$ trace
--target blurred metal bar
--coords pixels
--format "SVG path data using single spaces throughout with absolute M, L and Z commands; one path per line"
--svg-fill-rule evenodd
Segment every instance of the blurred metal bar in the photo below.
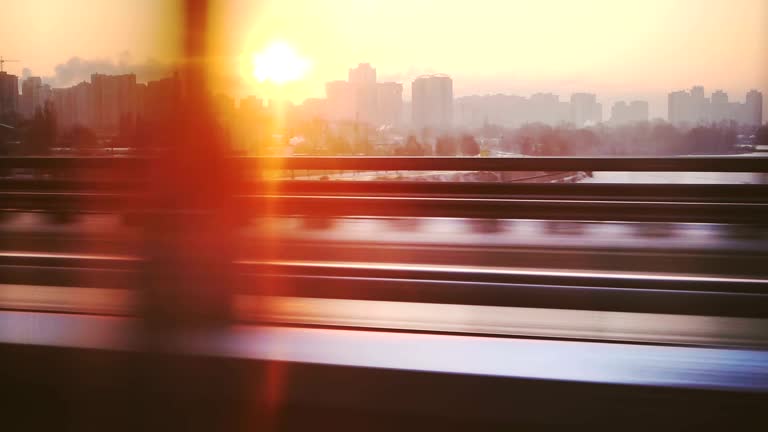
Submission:
M 304 362 L 365 368 L 475 375 L 499 378 L 523 378 L 668 387 L 687 387 L 768 392 L 768 371 L 764 366 L 768 358 L 768 352 L 761 350 L 727 350 L 710 348 L 619 344 L 608 343 L 455 336 L 412 333 L 389 333 L 368 331 L 237 326 L 203 331 L 186 331 L 174 346 L 183 352 L 215 357 L 259 359 L 300 363 Z M 9 344 L 79 348 L 128 352 L 138 350 L 133 336 L 137 324 L 128 318 L 1 311 L 0 316 L 0 346 Z
M 667 172 L 741 172 L 768 173 L 768 157 L 712 156 L 636 157 L 525 157 L 513 158 L 457 157 L 364 157 L 336 156 L 332 157 L 250 157 L 232 158 L 245 168 L 257 170 L 282 169 L 287 170 L 347 170 L 456 171 L 624 171 Z M 112 169 L 119 168 L 140 169 L 146 166 L 148 158 L 138 157 L 1 157 L 0 169 L 19 168 L 31 168 L 53 170 Z
M 653 289 L 677 291 L 724 292 L 748 294 L 768 294 L 768 279 L 759 277 L 716 276 L 700 275 L 660 274 L 598 271 L 533 269 L 509 267 L 469 267 L 461 265 L 398 264 L 369 262 L 361 263 L 308 261 L 265 261 L 241 260 L 236 262 L 242 273 L 258 275 L 293 275 L 298 276 L 420 280 L 433 281 L 437 280 L 462 282 L 544 284 L 570 286 L 585 286 L 634 289 Z M 140 257 L 75 254 L 51 254 L 0 252 L 0 268 L 24 268 L 87 269 L 135 270 L 143 261 Z
M 651 201 L 768 202 L 768 185 L 760 184 L 638 184 L 568 183 L 465 182 L 354 181 L 285 180 L 276 182 L 252 182 L 245 185 L 245 190 L 254 192 L 270 190 L 278 194 L 297 195 L 352 195 L 375 196 L 425 196 L 509 198 L 550 199 L 563 199 L 580 200 L 585 199 L 620 200 L 637 199 Z M 131 180 L 21 179 L 0 179 L 0 191 L 7 192 L 82 193 L 92 192 L 103 193 L 130 193 L 147 187 L 146 182 L 139 179 Z
M 246 430 L 302 431 L 320 429 L 343 430 L 569 430 L 575 425 L 587 430 L 613 430 L 629 421 L 635 430 L 763 430 L 754 426 L 764 424 L 768 385 L 765 350 L 731 349 L 461 336 L 456 335 L 307 328 L 236 326 L 178 332 L 178 337 L 161 339 L 168 355 L 149 357 L 136 351 L 136 321 L 129 318 L 0 311 L 0 360 L 7 388 L 31 389 L 9 395 L 6 412 L 24 429 L 50 419 L 40 430 L 55 430 L 69 411 L 61 410 L 62 400 L 87 401 L 77 415 L 102 418 L 115 405 L 121 415 L 105 418 L 102 429 L 113 430 L 118 422 L 121 430 L 175 430 L 135 427 L 132 419 L 168 381 L 177 385 L 167 387 L 173 398 L 184 397 L 185 404 L 159 404 L 156 412 L 162 417 L 177 414 L 189 422 L 195 411 L 215 410 L 236 418 L 241 408 L 258 415 L 272 393 L 247 396 L 269 384 L 275 370 L 285 371 L 287 379 L 280 382 L 281 428 L 253 427 Z M 207 380 L 242 383 L 248 393 L 225 392 L 204 385 Z M 18 405 L 32 402 L 38 412 L 65 413 L 61 416 L 18 415 Z M 153 374 L 139 373 L 149 359 L 166 367 Z M 198 430 L 239 430 L 221 427 L 220 421 Z M 181 377 L 173 382 L 164 376 Z
M 468 268 L 456 266 L 419 266 L 367 263 L 247 262 L 237 262 L 236 272 L 242 283 L 244 293 L 296 297 L 521 307 L 722 316 L 757 318 L 768 318 L 768 280 L 762 278 L 702 277 L 662 274 L 655 275 L 614 272 L 556 271 L 521 269 Z M 46 285 L 118 289 L 136 289 L 140 284 L 135 259 L 128 257 L 99 258 L 84 256 L 17 254 L 0 254 L 0 283 L 16 285 Z
M 319 326 L 334 328 L 379 329 L 459 334 L 519 336 L 583 340 L 621 341 L 727 347 L 768 348 L 768 320 L 763 319 L 605 311 L 597 311 L 400 302 L 269 296 L 238 294 L 235 303 L 237 321 L 241 323 L 266 323 L 286 325 Z M 136 301 L 135 292 L 127 290 L 91 288 L 0 284 L 0 309 L 28 311 L 128 316 L 133 315 Z
M 481 218 L 486 219 L 530 219 L 553 220 L 715 223 L 765 223 L 768 219 L 768 202 L 720 202 L 650 201 L 579 199 L 526 199 L 429 197 L 308 195 L 304 196 L 270 195 L 243 195 L 235 197 L 242 215 L 300 215 L 316 217 L 357 216 Z M 155 201 L 145 196 L 114 193 L 80 193 L 0 192 L 0 210 L 62 212 L 135 212 L 139 214 L 178 213 L 194 219 L 197 211 L 203 212 L 196 216 L 204 218 L 206 209 L 190 207 L 175 209 L 160 209 L 155 207 Z

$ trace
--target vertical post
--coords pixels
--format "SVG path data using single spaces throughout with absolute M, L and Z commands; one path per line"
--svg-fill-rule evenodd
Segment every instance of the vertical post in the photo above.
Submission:
M 224 136 L 216 125 L 209 101 L 206 79 L 206 39 L 209 1 L 205 0 L 185 0 L 182 77 L 183 99 L 172 122 L 164 126 L 169 138 L 168 149 L 153 162 L 149 194 L 153 212 L 146 228 L 146 253 L 147 263 L 142 284 L 141 315 L 151 328 L 169 330 L 229 323 L 231 317 L 235 279 L 233 262 L 237 248 L 233 230 L 235 221 L 242 218 L 235 206 L 235 192 L 241 182 L 240 167 L 234 164 Z

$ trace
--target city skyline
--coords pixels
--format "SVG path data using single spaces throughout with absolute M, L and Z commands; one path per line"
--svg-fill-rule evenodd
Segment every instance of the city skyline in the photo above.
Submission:
M 337 80 L 326 83 L 326 98 L 311 98 L 298 105 L 290 104 L 304 119 L 321 118 L 329 122 L 358 122 L 375 126 L 420 129 L 449 130 L 453 128 L 476 128 L 489 124 L 513 128 L 532 123 L 541 123 L 553 125 L 570 124 L 579 128 L 600 124 L 615 125 L 656 120 L 649 115 L 648 100 L 617 101 L 611 105 L 604 104 L 598 94 L 577 92 L 562 100 L 558 94 L 538 92 L 527 97 L 507 94 L 477 95 L 454 97 L 452 77 L 443 74 L 423 75 L 410 82 L 414 99 L 408 104 L 403 99 L 403 83 L 377 81 L 377 69 L 366 62 L 347 70 L 347 81 Z M 114 75 L 95 73 L 86 81 L 64 88 L 53 88 L 38 77 L 28 77 L 22 80 L 5 72 L 0 72 L 0 112 L 16 111 L 28 119 L 50 99 L 63 125 L 87 124 L 101 130 L 118 130 L 126 113 L 134 121 L 144 115 L 145 108 L 151 111 L 168 102 L 162 100 L 178 92 L 181 85 L 176 76 L 139 84 L 135 74 Z M 742 101 L 738 95 L 734 98 L 718 88 L 708 96 L 703 86 L 694 86 L 689 89 L 668 92 L 667 115 L 660 118 L 676 125 L 697 125 L 732 121 L 744 125 L 760 125 L 763 121 L 763 94 L 755 90 L 748 91 Z M 216 106 L 237 105 L 237 99 L 225 94 L 217 94 L 211 102 Z M 252 95 L 239 99 L 241 104 L 262 104 L 267 101 Z M 275 101 L 282 106 L 286 101 L 268 100 L 271 107 Z M 178 89 L 169 92 L 169 85 Z M 165 105 L 164 112 L 172 109 Z
M 648 117 L 647 101 L 632 100 L 615 103 L 610 108 L 610 117 L 598 94 L 578 92 L 562 98 L 558 94 L 538 92 L 528 97 L 497 94 L 454 98 L 452 77 L 443 74 L 423 75 L 411 82 L 413 103 L 403 104 L 403 83 L 379 82 L 376 68 L 365 62 L 347 70 L 347 79 L 328 82 L 326 99 L 312 98 L 300 105 L 251 96 L 237 100 L 229 95 L 209 93 L 204 104 L 217 136 L 239 154 L 284 156 L 295 155 L 475 155 L 496 145 L 498 151 L 540 156 L 592 154 L 685 154 L 738 152 L 748 148 L 767 126 L 760 126 L 763 94 L 751 90 L 741 102 L 718 90 L 710 93 L 701 86 L 669 92 L 670 121 L 660 123 Z M 167 127 L 177 123 L 184 106 L 194 101 L 200 87 L 183 70 L 163 79 L 139 83 L 135 74 L 92 74 L 89 80 L 67 88 L 52 88 L 33 76 L 21 81 L 22 93 L 18 94 L 18 77 L 0 71 L 0 113 L 3 123 L 19 130 L 28 147 L 18 147 L 17 152 L 98 152 L 117 148 L 119 152 L 133 152 L 165 145 Z M 7 111 L 8 101 L 12 99 L 15 113 Z
M 18 75 L 18 85 L 20 90 L 24 79 L 32 77 L 41 79 L 41 83 L 52 88 L 67 88 L 86 81 L 94 74 L 118 75 L 135 74 L 139 84 L 166 78 L 176 71 L 177 67 L 151 60 L 143 64 L 130 63 L 128 54 L 116 63 L 105 59 L 92 62 L 76 57 L 58 65 L 57 75 L 49 76 L 34 75 L 30 69 L 22 66 L 15 66 L 22 69 L 22 74 Z M 475 93 L 467 93 L 468 86 L 454 78 L 454 82 L 459 84 L 454 86 L 454 98 L 481 96 L 504 95 L 529 97 L 541 93 L 550 93 L 564 96 L 578 94 L 595 94 L 601 97 L 604 118 L 609 117 L 612 105 L 624 101 L 641 100 L 649 104 L 649 118 L 668 118 L 668 95 L 671 88 L 660 88 L 655 93 L 644 93 L 638 90 L 627 88 L 606 93 L 600 93 L 591 88 L 568 87 L 571 90 L 559 90 L 553 87 L 531 88 L 526 92 L 504 91 L 501 87 L 496 89 L 480 87 L 488 91 L 479 91 Z M 250 93 L 235 88 L 228 91 L 220 86 L 214 86 L 216 93 L 231 95 L 238 99 L 256 96 L 265 100 L 286 100 L 296 104 L 326 96 L 326 82 L 321 93 L 298 99 L 282 98 L 277 95 L 270 97 L 256 90 Z M 754 90 L 767 95 L 768 90 L 760 86 L 741 88 L 709 87 L 694 78 L 691 83 L 678 88 L 702 87 L 737 95 Z M 422 76 L 446 74 L 455 77 L 450 72 L 436 71 L 429 69 L 426 73 L 404 78 L 401 84 L 410 83 Z M 403 87 L 403 102 L 412 102 L 410 85 Z M 392 75 L 384 75 L 385 82 L 394 82 Z M 764 99 L 763 112 L 768 112 L 768 99 Z M 7 73 L 11 73 L 7 64 L 3 70 Z M 62 82 L 61 76 L 73 78 Z M 57 85 L 63 82 L 67 82 L 67 85 Z
M 563 94 L 586 92 L 600 94 L 606 107 L 620 100 L 648 99 L 651 118 L 664 115 L 668 90 L 697 84 L 735 94 L 751 88 L 768 93 L 768 29 L 768 3 L 761 0 L 700 0 L 621 2 L 604 0 L 535 2 L 480 0 L 469 6 L 460 2 L 351 0 L 309 1 L 241 0 L 214 4 L 209 45 L 216 58 L 208 59 L 216 91 L 227 90 L 239 98 L 253 93 L 264 99 L 281 97 L 295 102 L 324 95 L 325 83 L 342 76 L 350 65 L 365 62 L 378 65 L 381 81 L 410 82 L 421 74 L 448 73 L 454 78 L 456 97 L 478 94 L 531 94 L 542 91 Z M 140 80 L 177 61 L 178 12 L 172 3 L 146 0 L 101 2 L 92 0 L 74 0 L 65 4 L 53 1 L 31 0 L 15 3 L 4 12 L 7 22 L 0 30 L 0 39 L 4 41 L 2 56 L 23 61 L 5 65 L 7 70 L 21 77 L 25 66 L 33 76 L 76 79 L 98 72 L 116 74 L 136 71 Z M 286 41 L 313 64 L 305 79 L 281 86 L 259 84 L 242 62 L 276 40 Z M 78 22 L 78 32 L 72 32 L 70 22 Z M 93 70 L 92 66 L 107 66 L 106 70 Z M 403 93 L 409 99 L 409 87 Z

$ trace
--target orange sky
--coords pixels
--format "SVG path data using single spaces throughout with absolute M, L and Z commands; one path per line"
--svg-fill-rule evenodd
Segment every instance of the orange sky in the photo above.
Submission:
M 665 94 L 670 90 L 701 84 L 709 89 L 722 88 L 739 100 L 748 88 L 758 88 L 768 95 L 768 0 L 478 0 L 233 0 L 213 2 L 212 62 L 222 87 L 235 94 L 257 93 L 269 97 L 285 97 L 299 101 L 305 97 L 322 96 L 324 81 L 345 78 L 347 69 L 359 62 L 372 62 L 382 78 L 407 82 L 420 73 L 443 72 L 454 76 L 456 94 L 503 92 L 527 95 L 536 91 L 553 91 L 565 96 L 572 91 L 591 91 L 603 95 Z M 148 57 L 164 60 L 174 59 L 177 0 L 0 0 L 4 18 L 0 30 L 1 55 L 23 61 L 5 65 L 8 71 L 20 74 L 23 66 L 37 75 L 52 76 L 56 65 L 74 56 L 117 61 L 141 63 Z M 246 73 L 241 59 L 277 39 L 289 43 L 313 64 L 305 80 L 279 87 L 260 84 Z

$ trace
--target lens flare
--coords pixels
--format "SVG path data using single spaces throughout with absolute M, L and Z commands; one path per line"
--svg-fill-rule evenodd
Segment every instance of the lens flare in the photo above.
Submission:
M 253 59 L 253 76 L 260 82 L 271 82 L 279 85 L 298 80 L 304 77 L 310 68 L 310 62 L 296 53 L 292 46 L 285 42 L 280 41 L 272 43 L 261 52 L 254 54 Z

